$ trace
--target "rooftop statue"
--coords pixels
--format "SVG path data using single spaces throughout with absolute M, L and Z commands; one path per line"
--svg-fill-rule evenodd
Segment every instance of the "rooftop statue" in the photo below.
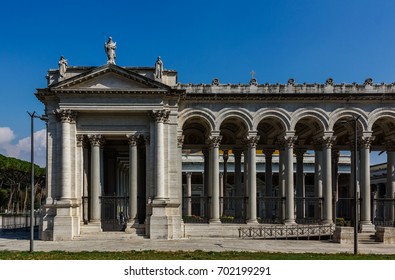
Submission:
M 162 79 L 163 69 L 163 63 L 159 55 L 155 64 L 155 79 L 161 80 Z
M 58 60 L 59 73 L 61 78 L 64 78 L 65 74 L 66 73 L 68 64 L 66 59 L 62 56 L 61 55 L 59 62 Z
M 107 42 L 106 44 L 105 42 L 105 51 L 107 55 L 108 61 L 107 59 L 107 64 L 115 64 L 116 53 L 115 52 L 116 46 L 116 42 L 114 42 L 112 41 L 112 37 L 110 36 Z

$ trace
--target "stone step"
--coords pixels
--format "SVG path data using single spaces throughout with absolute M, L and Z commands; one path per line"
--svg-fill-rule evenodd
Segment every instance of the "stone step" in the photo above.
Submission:
M 358 242 L 361 243 L 367 244 L 370 243 L 374 243 L 378 242 L 376 235 L 371 233 L 359 233 L 358 236 Z
M 139 239 L 145 239 L 145 237 L 141 235 L 134 234 L 122 232 L 102 232 L 98 233 L 90 234 L 85 233 L 73 239 L 78 240 L 120 240 Z

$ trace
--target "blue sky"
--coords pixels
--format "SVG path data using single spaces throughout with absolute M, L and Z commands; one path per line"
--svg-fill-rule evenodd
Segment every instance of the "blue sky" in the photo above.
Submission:
M 259 83 L 286 83 L 289 78 L 294 78 L 297 83 L 324 83 L 327 78 L 332 77 L 336 83 L 363 83 L 366 78 L 371 77 L 376 82 L 395 83 L 395 1 L 387 0 L 368 1 L 364 0 L 326 0 L 198 1 L 60 1 L 21 1 L 2 2 L 2 16 L 0 20 L 2 42 L 0 46 L 1 83 L 0 128 L 0 152 L 29 160 L 29 148 L 30 121 L 26 111 L 36 111 L 41 114 L 45 108 L 34 96 L 35 89 L 46 86 L 45 72 L 50 68 L 57 68 L 57 62 L 61 54 L 65 56 L 70 65 L 101 65 L 106 63 L 106 56 L 103 49 L 104 37 L 111 35 L 117 43 L 117 64 L 121 66 L 153 66 L 157 56 L 161 56 L 166 69 L 177 69 L 181 83 L 210 83 L 215 76 L 223 83 L 248 83 L 252 69 Z M 36 120 L 37 141 L 44 139 L 44 125 Z M 42 165 L 44 146 L 38 141 L 37 161 Z

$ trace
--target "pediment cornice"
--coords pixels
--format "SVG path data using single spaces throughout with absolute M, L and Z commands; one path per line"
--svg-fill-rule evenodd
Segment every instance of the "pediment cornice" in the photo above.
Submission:
M 119 79 L 123 84 L 122 88 L 101 87 L 91 88 L 97 91 L 133 91 L 134 88 L 128 89 L 127 83 L 134 84 L 132 85 L 140 91 L 145 88 L 147 91 L 166 92 L 170 91 L 172 88 L 158 81 L 151 79 L 139 74 L 116 65 L 111 64 L 107 64 L 102 66 L 91 69 L 85 72 L 65 80 L 59 82 L 48 87 L 52 91 L 60 91 L 64 90 L 67 91 L 90 90 L 86 86 L 91 81 L 100 81 L 100 79 L 105 77 L 108 79 Z

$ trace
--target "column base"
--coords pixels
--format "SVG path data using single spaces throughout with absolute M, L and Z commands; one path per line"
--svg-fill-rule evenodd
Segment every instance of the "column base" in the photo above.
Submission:
M 297 225 L 296 221 L 294 220 L 284 220 L 283 224 L 287 226 L 290 225 Z
M 333 224 L 333 220 L 329 219 L 325 220 L 321 220 L 319 223 L 319 224 L 324 225 L 332 225 Z
M 258 223 L 257 219 L 249 219 L 245 222 L 248 224 L 258 224 Z
M 364 233 L 373 232 L 373 233 L 376 232 L 375 225 L 370 222 L 361 222 L 360 225 L 360 232 Z
M 181 238 L 181 217 L 179 211 L 180 203 L 172 203 L 167 199 L 154 199 L 151 204 L 151 209 L 152 213 L 149 219 L 149 237 L 152 239 L 176 239 Z
M 221 220 L 217 218 L 213 218 L 215 219 L 210 219 L 209 222 L 209 224 L 220 224 L 221 222 Z

